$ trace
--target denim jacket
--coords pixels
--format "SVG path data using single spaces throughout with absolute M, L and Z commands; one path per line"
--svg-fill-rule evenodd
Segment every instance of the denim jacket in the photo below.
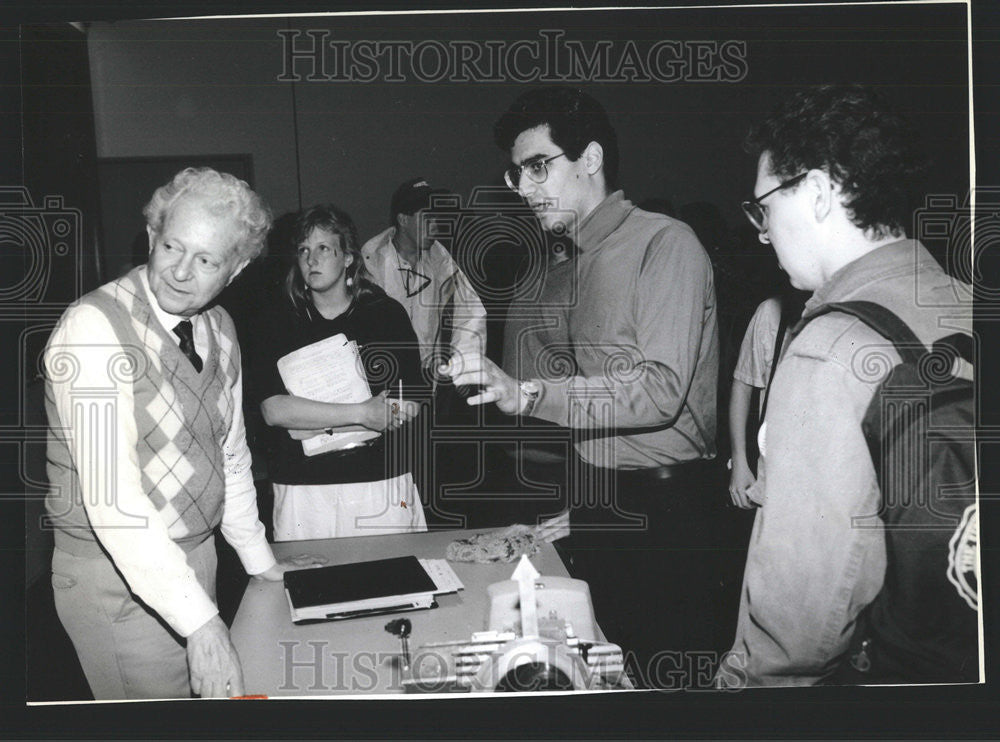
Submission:
M 890 343 L 858 320 L 835 312 L 796 328 L 775 374 L 762 437 L 765 465 L 763 505 L 756 516 L 747 561 L 734 645 L 717 678 L 721 688 L 748 685 L 811 685 L 833 672 L 846 652 L 859 614 L 881 589 L 886 563 L 885 542 L 879 512 L 880 496 L 875 470 L 859 424 L 879 383 L 900 359 Z M 925 344 L 957 331 L 971 332 L 971 288 L 945 274 L 919 242 L 904 240 L 876 249 L 840 269 L 806 304 L 805 317 L 825 303 L 865 299 L 885 305 L 901 317 Z

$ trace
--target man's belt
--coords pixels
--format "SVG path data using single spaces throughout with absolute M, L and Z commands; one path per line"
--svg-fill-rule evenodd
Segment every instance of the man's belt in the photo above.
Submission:
M 716 459 L 700 459 L 692 461 L 677 463 L 650 468 L 618 470 L 617 476 L 648 482 L 658 482 L 683 477 L 696 477 L 705 476 L 713 472 L 717 464 Z

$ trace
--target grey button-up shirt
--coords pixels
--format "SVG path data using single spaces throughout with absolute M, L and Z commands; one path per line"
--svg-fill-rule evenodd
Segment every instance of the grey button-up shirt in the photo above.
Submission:
M 537 379 L 543 389 L 532 415 L 581 431 L 576 451 L 590 464 L 604 468 L 639 469 L 714 457 L 715 452 L 717 379 L 719 347 L 712 269 L 708 256 L 692 230 L 681 221 L 635 208 L 619 191 L 610 195 L 579 224 L 577 267 L 578 290 L 568 314 L 570 340 L 579 376 Z

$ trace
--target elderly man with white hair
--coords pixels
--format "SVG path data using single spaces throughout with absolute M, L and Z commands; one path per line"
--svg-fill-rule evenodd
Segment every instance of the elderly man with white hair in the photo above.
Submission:
M 150 246 L 149 263 L 84 296 L 63 314 L 45 350 L 49 493 L 45 504 L 54 530 L 53 582 L 57 612 L 74 644 L 96 699 L 243 695 L 244 686 L 240 662 L 215 603 L 216 557 L 213 534 L 218 525 L 251 576 L 278 581 L 290 563 L 276 563 L 259 518 L 243 419 L 240 351 L 233 322 L 224 309 L 209 304 L 261 250 L 271 219 L 266 205 L 243 181 L 212 169 L 186 169 L 156 191 L 145 210 Z

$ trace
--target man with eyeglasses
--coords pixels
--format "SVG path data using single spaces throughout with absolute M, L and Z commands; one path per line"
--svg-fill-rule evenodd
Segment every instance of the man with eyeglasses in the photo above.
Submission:
M 820 316 L 793 329 L 772 382 L 766 418 L 759 436 L 763 468 L 763 504 L 756 517 L 747 562 L 735 642 L 716 679 L 721 686 L 814 684 L 821 681 L 844 682 L 852 665 L 859 673 L 852 682 L 865 682 L 863 673 L 886 647 L 866 648 L 863 610 L 879 595 L 887 565 L 886 537 L 878 516 L 883 512 L 878 481 L 860 424 L 880 382 L 899 357 L 887 340 L 856 318 L 839 312 Z M 971 297 L 968 287 L 950 278 L 921 244 L 904 236 L 911 214 L 911 192 L 922 159 L 904 122 L 874 92 L 859 86 L 825 86 L 795 94 L 749 135 L 747 150 L 759 160 L 753 197 L 741 204 L 763 243 L 772 245 L 793 286 L 814 292 L 804 308 L 806 320 L 827 303 L 863 300 L 886 306 L 910 326 L 924 345 L 958 330 L 971 331 L 971 307 L 956 301 L 956 297 Z M 939 572 L 949 569 L 943 553 Z
M 520 96 L 494 126 L 495 141 L 513 163 L 504 178 L 534 212 L 544 230 L 568 234 L 577 246 L 578 297 L 568 313 L 569 332 L 576 375 L 515 380 L 487 359 L 453 359 L 448 370 L 456 382 L 484 385 L 471 404 L 496 403 L 502 412 L 545 419 L 574 430 L 577 460 L 569 462 L 569 503 L 572 534 L 568 552 L 571 573 L 589 583 L 598 618 L 607 636 L 636 657 L 631 666 L 640 685 L 677 683 L 667 675 L 673 665 L 655 653 L 665 650 L 712 650 L 711 586 L 717 584 L 712 544 L 716 534 L 715 509 L 723 498 L 707 486 L 715 449 L 718 343 L 712 269 L 706 253 L 691 228 L 675 219 L 639 210 L 615 188 L 618 171 L 618 138 L 601 104 L 578 89 L 557 87 L 532 90 Z
M 433 188 L 421 177 L 402 183 L 392 196 L 390 211 L 391 226 L 365 243 L 362 249 L 365 264 L 375 281 L 407 311 L 420 345 L 421 360 L 425 367 L 436 365 L 444 354 L 480 354 L 485 340 L 486 312 L 478 295 L 446 249 L 434 237 L 430 228 L 432 221 L 426 218 L 433 196 L 446 195 L 447 191 Z M 452 316 L 445 320 L 446 312 Z

